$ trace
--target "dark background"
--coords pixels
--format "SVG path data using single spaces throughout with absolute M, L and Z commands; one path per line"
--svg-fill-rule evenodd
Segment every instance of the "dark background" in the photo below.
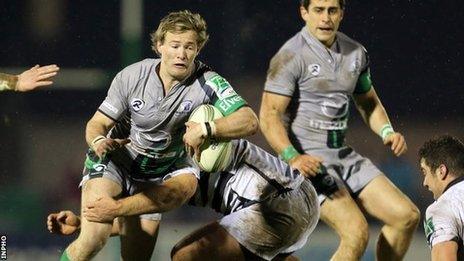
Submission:
M 0 0 L 0 71 L 17 73 L 38 63 L 42 65 L 56 63 L 63 69 L 53 87 L 25 94 L 0 93 L 0 234 L 12 233 L 11 244 L 20 247 L 34 245 L 48 245 L 62 241 L 45 233 L 43 222 L 48 212 L 64 208 L 78 209 L 79 201 L 78 184 L 86 147 L 84 139 L 84 126 L 103 99 L 113 75 L 128 64 L 146 57 L 155 57 L 150 47 L 149 33 L 157 27 L 159 20 L 169 12 L 184 9 L 200 13 L 207 20 L 210 39 L 199 57 L 231 82 L 237 92 L 243 95 L 257 113 L 269 60 L 285 41 L 301 29 L 303 23 L 299 16 L 298 1 L 195 0 L 167 1 L 143 1 L 143 37 L 140 42 L 141 55 L 124 60 L 120 28 L 120 1 L 20 0 Z M 399 159 L 393 158 L 377 137 L 366 128 L 355 113 L 348 136 L 349 143 L 372 160 L 424 210 L 431 201 L 431 194 L 421 187 L 421 178 L 417 168 L 417 149 L 423 141 L 436 134 L 451 133 L 463 139 L 464 116 L 463 67 L 463 42 L 462 38 L 464 5 L 462 1 L 348 1 L 340 30 L 364 45 L 370 57 L 373 82 L 395 128 L 405 134 L 409 145 L 409 154 Z M 97 69 L 104 72 L 104 80 L 93 89 L 86 86 L 71 86 L 65 70 Z M 255 142 L 268 148 L 260 133 L 251 138 Z M 172 218 L 181 220 L 190 213 L 187 209 Z

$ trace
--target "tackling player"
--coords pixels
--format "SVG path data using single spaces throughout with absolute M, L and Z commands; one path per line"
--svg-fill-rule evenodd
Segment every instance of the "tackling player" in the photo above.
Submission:
M 51 85 L 53 83 L 50 78 L 56 75 L 60 68 L 56 65 L 49 65 L 40 67 L 38 64 L 30 69 L 25 71 L 18 75 L 15 75 L 0 73 L 0 91 L 14 91 L 25 92 L 33 90 L 39 87 Z
M 423 185 L 429 189 L 433 194 L 435 202 L 427 208 L 424 224 L 424 228 L 427 241 L 431 249 L 431 260 L 438 261 L 464 260 L 464 181 L 464 144 L 456 138 L 451 136 L 445 135 L 428 141 L 423 144 L 419 151 L 420 164 L 423 175 Z
M 286 161 L 293 167 L 299 169 L 304 175 L 317 177 L 320 173 L 328 173 L 334 177 L 341 188 L 332 199 L 326 199 L 325 195 L 320 196 L 322 220 L 337 232 L 341 240 L 338 248 L 331 260 L 359 260 L 366 249 L 368 238 L 368 225 L 360 207 L 384 224 L 378 239 L 376 256 L 378 260 L 401 260 L 405 255 L 419 220 L 419 211 L 409 198 L 391 183 L 370 160 L 362 156 L 345 144 L 345 135 L 347 128 L 350 98 L 353 99 L 364 120 L 374 133 L 378 134 L 385 145 L 389 146 L 396 156 L 402 155 L 407 149 L 403 134 L 395 132 L 371 82 L 367 52 L 361 45 L 338 31 L 344 12 L 345 0 L 301 0 L 300 15 L 306 23 L 305 27 L 293 37 L 286 42 L 270 62 L 260 112 L 261 129 L 271 147 Z
M 256 146 L 245 140 L 232 140 L 232 148 L 231 163 L 222 173 L 202 173 L 196 192 L 190 200 L 190 204 L 198 206 L 209 207 L 224 215 L 219 221 L 213 222 L 197 230 L 180 241 L 172 250 L 172 260 L 255 260 L 259 259 L 272 260 L 282 260 L 305 245 L 306 241 L 316 226 L 319 216 L 319 206 L 316 192 L 310 181 L 291 168 L 285 163 Z M 123 209 L 132 207 L 125 199 L 117 200 L 107 197 L 88 205 L 83 212 L 83 216 L 89 220 L 99 222 L 117 220 L 128 218 L 123 213 Z M 48 215 L 47 226 L 51 233 L 72 234 L 79 226 L 79 220 L 72 212 L 64 211 Z M 155 212 L 162 210 L 156 204 L 148 204 L 140 207 L 136 214 Z M 113 233 L 117 233 L 117 225 L 115 224 Z
M 200 15 L 185 11 L 171 13 L 162 19 L 157 29 L 152 35 L 152 49 L 160 55 L 160 59 L 146 59 L 127 67 L 117 74 L 112 83 L 106 98 L 87 124 L 86 131 L 86 140 L 91 150 L 88 152 L 82 182 L 82 209 L 92 202 L 102 197 L 123 198 L 149 189 L 149 194 L 139 193 L 135 198 L 126 198 L 129 203 L 125 213 L 127 217 L 120 223 L 121 239 L 121 255 L 124 260 L 146 260 L 151 256 L 156 240 L 161 215 L 156 213 L 134 216 L 141 204 L 153 204 L 158 206 L 157 211 L 164 212 L 178 207 L 187 201 L 195 192 L 199 175 L 198 169 L 184 151 L 184 141 L 189 151 L 196 151 L 207 136 L 214 136 L 218 138 L 235 138 L 250 135 L 257 131 L 257 117 L 225 79 L 195 59 L 207 40 L 206 23 Z M 81 224 L 80 236 L 63 252 L 62 260 L 87 260 L 93 257 L 105 244 L 111 232 L 111 223 L 100 223 L 89 221 L 84 218 Z M 217 107 L 225 117 L 209 123 L 211 131 L 205 134 L 201 124 L 186 121 L 190 113 L 198 105 L 209 103 Z M 129 139 L 114 139 L 107 136 L 108 131 L 126 115 L 130 115 Z M 189 129 L 185 134 L 185 124 Z

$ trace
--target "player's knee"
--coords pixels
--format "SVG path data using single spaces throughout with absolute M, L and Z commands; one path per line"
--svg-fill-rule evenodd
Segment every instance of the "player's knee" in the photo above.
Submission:
M 341 243 L 348 246 L 352 246 L 358 250 L 364 253 L 364 250 L 367 246 L 369 238 L 368 224 L 365 218 L 363 218 L 350 223 L 350 224 L 345 228 L 341 234 Z
M 394 226 L 406 229 L 415 228 L 416 228 L 420 221 L 420 212 L 418 208 L 413 204 L 412 203 L 407 207 L 406 207 L 401 210 L 397 219 L 395 219 L 395 223 Z
M 103 232 L 105 231 L 100 231 L 96 230 L 95 233 L 91 233 L 91 235 L 88 233 L 82 234 L 78 237 L 77 242 L 77 248 L 83 253 L 88 253 L 91 257 L 95 255 L 104 247 L 109 237 L 109 232 L 107 233 Z

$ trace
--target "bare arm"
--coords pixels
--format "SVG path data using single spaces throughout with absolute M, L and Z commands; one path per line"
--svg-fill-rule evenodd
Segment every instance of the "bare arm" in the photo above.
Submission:
M 83 216 L 90 221 L 97 222 L 109 222 L 119 216 L 128 216 L 154 212 L 159 213 L 166 212 L 180 206 L 186 202 L 192 197 L 196 190 L 197 184 L 197 179 L 194 175 L 186 174 L 182 174 L 169 179 L 160 185 L 155 185 L 149 189 L 134 195 L 119 200 L 115 200 L 109 197 L 102 198 L 94 202 L 88 203 L 83 209 Z
M 431 260 L 434 261 L 455 261 L 457 260 L 458 244 L 454 241 L 446 241 L 448 242 L 443 242 L 435 245 L 432 247 L 431 256 Z
M 261 130 L 269 144 L 276 153 L 281 154 L 284 149 L 291 145 L 287 132 L 282 121 L 282 118 L 291 99 L 291 98 L 286 96 L 270 93 L 265 91 L 263 94 L 261 106 L 259 114 L 260 118 L 260 124 Z
M 0 90 L 11 90 L 23 92 L 30 91 L 43 86 L 47 86 L 52 84 L 51 78 L 57 74 L 60 68 L 56 65 L 51 65 L 40 67 L 38 64 L 30 69 L 25 71 L 18 75 L 13 75 L 0 73 Z
M 264 91 L 260 112 L 260 127 L 266 139 L 273 149 L 287 161 L 293 167 L 298 169 L 306 176 L 315 176 L 319 169 L 322 159 L 307 154 L 299 155 L 299 153 L 293 155 L 288 153 L 289 149 L 293 148 L 288 136 L 288 134 L 282 121 L 282 117 L 286 110 L 291 98 L 286 96 L 265 92 Z
M 81 223 L 81 218 L 71 211 L 69 210 L 63 210 L 57 213 L 52 213 L 48 215 L 47 220 L 47 228 L 51 234 L 52 233 L 63 235 L 71 235 L 79 231 Z M 119 227 L 118 220 L 114 219 L 112 227 L 111 236 L 115 236 L 119 235 Z
M 231 139 L 240 138 L 251 135 L 257 132 L 258 128 L 258 120 L 256 115 L 250 107 L 242 107 L 228 116 L 215 120 L 214 125 L 213 137 L 224 139 Z M 200 153 L 200 148 L 207 136 L 203 131 L 200 123 L 190 121 L 186 123 L 187 130 L 183 138 L 187 148 L 187 150 L 199 157 Z
M 252 135 L 258 131 L 258 119 L 255 113 L 250 107 L 246 106 L 241 108 L 235 112 L 225 117 L 215 120 L 216 132 L 214 135 L 218 138 L 234 139 Z
M 373 87 L 369 91 L 363 94 L 357 94 L 353 95 L 354 101 L 357 108 L 365 122 L 371 129 L 371 130 L 382 138 L 385 145 L 391 145 L 391 149 L 397 157 L 399 156 L 407 151 L 407 146 L 403 136 L 401 133 L 393 131 L 391 124 L 385 109 L 382 104 Z
M 130 140 L 126 139 L 115 139 L 105 138 L 110 129 L 115 125 L 115 121 L 98 111 L 94 115 L 88 122 L 86 126 L 86 141 L 90 148 L 94 150 L 99 157 L 103 157 L 103 155 L 121 147 L 122 146 L 130 142 Z

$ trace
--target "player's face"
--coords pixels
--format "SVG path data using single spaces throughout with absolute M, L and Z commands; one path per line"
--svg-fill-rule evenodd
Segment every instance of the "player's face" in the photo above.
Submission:
M 422 158 L 420 164 L 422 173 L 424 178 L 423 180 L 423 184 L 427 189 L 433 193 L 434 199 L 437 199 L 442 193 L 438 176 L 438 174 L 434 171 L 426 164 L 425 159 Z
M 198 34 L 192 30 L 181 33 L 175 33 L 167 32 L 163 43 L 158 42 L 157 46 L 158 50 L 161 55 L 161 61 L 160 74 L 165 75 L 179 81 L 181 81 L 188 77 L 194 66 L 194 62 L 199 50 L 197 42 Z
M 306 23 L 306 25 L 311 34 L 327 47 L 330 47 L 333 43 L 335 39 L 338 28 L 343 17 L 343 11 L 339 4 L 339 0 L 311 0 L 307 10 L 304 6 L 300 6 L 300 12 L 303 19 Z

